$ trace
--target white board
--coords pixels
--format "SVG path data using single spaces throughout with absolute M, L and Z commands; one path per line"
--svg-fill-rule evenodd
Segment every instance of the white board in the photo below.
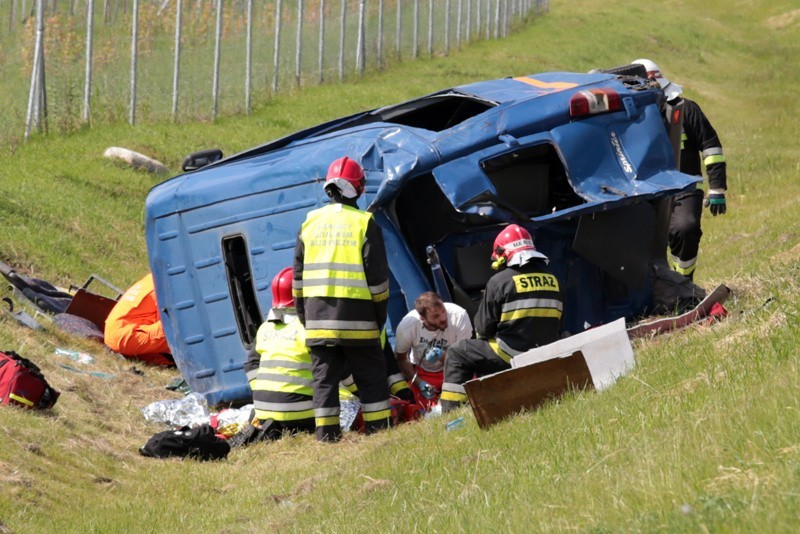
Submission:
M 557 341 L 550 344 L 532 349 L 513 358 L 511 362 L 513 368 L 521 367 L 560 357 L 568 357 L 576 351 L 582 352 L 589 368 L 595 388 L 601 390 L 612 385 L 618 377 L 624 375 L 635 366 L 635 361 L 632 346 L 627 332 L 624 317 L 612 322 Z

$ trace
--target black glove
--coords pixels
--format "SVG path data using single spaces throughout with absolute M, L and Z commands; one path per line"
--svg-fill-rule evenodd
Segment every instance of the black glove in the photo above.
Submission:
M 720 193 L 709 193 L 707 200 L 708 206 L 712 215 L 714 216 L 718 215 L 722 215 L 726 213 L 726 200 L 724 192 Z

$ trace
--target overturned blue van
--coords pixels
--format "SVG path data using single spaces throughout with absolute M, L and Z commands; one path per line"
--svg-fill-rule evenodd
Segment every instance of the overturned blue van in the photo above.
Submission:
M 572 333 L 623 317 L 631 319 L 647 314 L 652 305 L 654 266 L 664 265 L 671 197 L 696 185 L 700 178 L 679 173 L 675 164 L 680 134 L 680 109 L 669 109 L 660 88 L 634 67 L 587 73 L 555 72 L 485 81 L 444 90 L 407 102 L 341 118 L 284 137 L 173 178 L 154 187 L 146 200 L 146 240 L 166 334 L 178 367 L 193 390 L 204 393 L 211 405 L 248 400 L 251 396 L 242 366 L 271 304 L 270 282 L 274 275 L 291 264 L 296 235 L 307 212 L 328 202 L 321 186 L 329 163 L 343 154 L 358 160 L 365 169 L 368 184 L 359 206 L 372 212 L 383 230 L 390 262 L 389 334 L 422 291 L 435 289 L 473 314 L 491 272 L 490 249 L 498 230 L 512 222 L 529 228 L 565 290 L 564 329 Z

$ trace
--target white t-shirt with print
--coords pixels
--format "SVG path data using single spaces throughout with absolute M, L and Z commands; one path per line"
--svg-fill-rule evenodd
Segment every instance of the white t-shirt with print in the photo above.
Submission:
M 415 310 L 411 310 L 400 322 L 395 331 L 395 353 L 409 353 L 409 358 L 412 363 L 432 372 L 441 371 L 443 366 L 443 357 L 431 364 L 423 359 L 425 352 L 428 348 L 439 347 L 444 351 L 458 341 L 471 338 L 472 334 L 472 324 L 466 311 L 456 304 L 445 302 L 444 304 L 448 319 L 448 327 L 444 330 L 436 330 L 432 331 L 425 328 L 419 315 Z

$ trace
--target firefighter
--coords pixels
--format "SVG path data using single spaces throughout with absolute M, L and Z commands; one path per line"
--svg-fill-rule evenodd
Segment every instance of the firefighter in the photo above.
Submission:
M 162 322 L 159 314 L 152 273 L 148 274 L 132 286 L 123 294 L 106 318 L 104 332 L 104 342 L 111 349 L 128 358 L 141 360 L 151 364 L 163 366 L 175 366 L 164 332 Z
M 272 307 L 265 322 L 261 325 L 257 333 L 255 346 L 250 352 L 244 367 L 253 394 L 254 412 L 253 424 L 266 439 L 277 439 L 285 432 L 293 433 L 304 432 L 313 433 L 315 428 L 312 385 L 311 358 L 305 342 L 305 331 L 296 314 L 292 291 L 292 267 L 286 267 L 277 274 L 272 281 Z
M 674 269 L 692 280 L 696 268 L 699 245 L 702 236 L 701 221 L 703 206 L 707 206 L 713 216 L 726 214 L 726 199 L 727 181 L 725 156 L 717 133 L 697 103 L 684 97 L 684 107 L 683 130 L 681 139 L 680 170 L 685 173 L 702 177 L 702 167 L 705 167 L 708 178 L 708 197 L 704 200 L 704 192 L 700 189 L 680 194 L 675 196 L 669 229 L 669 246 L 671 253 L 671 262 Z M 632 63 L 643 65 L 649 78 L 657 81 L 663 89 L 668 102 L 675 102 L 681 97 L 682 87 L 665 78 L 656 64 L 648 59 L 638 59 Z
M 546 256 L 536 250 L 530 232 L 515 224 L 511 224 L 502 230 L 495 239 L 491 256 L 493 269 L 501 271 L 490 277 L 474 320 L 475 330 L 478 338 L 461 341 L 450 347 L 444 368 L 444 380 L 440 402 L 444 413 L 468 401 L 463 384 L 476 376 L 482 376 L 510 368 L 511 358 L 532 348 L 556 341 L 560 335 L 563 304 L 559 281 L 549 269 Z
M 312 355 L 313 397 L 317 439 L 326 442 L 338 441 L 341 437 L 338 385 L 346 366 L 352 373 L 359 391 L 366 433 L 388 427 L 390 418 L 389 390 L 386 379 L 386 366 L 381 346 L 381 332 L 386 319 L 389 291 L 388 266 L 382 233 L 372 214 L 358 210 L 356 202 L 364 191 L 365 177 L 361 165 L 345 155 L 331 163 L 323 187 L 331 202 L 326 206 L 309 213 L 298 234 L 293 269 L 293 289 L 297 313 L 306 330 L 306 343 Z

